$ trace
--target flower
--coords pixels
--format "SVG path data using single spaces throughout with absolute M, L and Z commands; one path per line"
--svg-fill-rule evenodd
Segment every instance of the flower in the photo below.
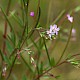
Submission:
M 72 41 L 76 41 L 76 29 L 73 28 L 72 31 L 71 37 L 72 35 L 71 39 Z
M 72 31 L 72 32 L 73 37 L 76 33 L 76 29 L 73 28 Z
M 54 33 L 54 34 L 58 35 L 58 31 L 61 29 L 56 27 L 58 26 L 55 24 L 52 26 L 51 24 L 51 28 Z
M 73 21 L 73 17 L 71 16 L 69 15 L 71 14 L 67 14 L 68 21 L 69 20 L 72 24 Z
M 33 57 L 31 57 L 31 62 L 34 66 L 35 68 L 36 66 L 36 65 L 35 61 Z
M 47 31 L 46 31 L 50 38 L 51 40 L 52 35 L 58 35 L 58 31 L 61 29 L 56 27 L 58 26 L 55 24 L 54 25 L 50 25 L 50 29 Z
M 34 61 L 34 58 L 32 56 L 31 58 L 31 63 L 35 62 Z
M 6 74 L 6 70 L 7 70 L 6 66 L 5 66 L 2 71 L 2 76 L 4 76 L 5 78 Z
M 30 16 L 34 17 L 34 12 L 30 12 Z

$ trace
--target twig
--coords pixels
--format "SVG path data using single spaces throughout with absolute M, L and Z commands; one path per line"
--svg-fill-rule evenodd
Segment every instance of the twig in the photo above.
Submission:
M 80 53 L 78 53 L 71 56 L 72 57 L 65 59 L 67 60 L 73 57 L 75 57 L 79 55 L 80 55 Z
M 31 33 L 28 33 L 28 34 L 23 41 L 21 45 L 20 50 L 22 48 L 26 40 L 31 37 L 34 32 L 34 30 L 36 28 L 38 24 L 40 17 L 40 15 L 41 11 L 39 6 L 39 12 L 37 21 L 34 27 L 34 29 L 31 29 L 33 30 L 29 32 Z
M 34 79 L 32 80 L 37 80 L 45 74 L 47 73 L 54 68 L 55 68 L 63 64 L 64 63 L 69 63 L 66 61 L 64 61 L 52 67 L 41 74 Z
M 61 55 L 61 56 L 56 64 L 58 64 L 61 60 L 64 55 L 65 52 L 68 46 L 71 36 L 73 25 L 74 24 L 72 24 L 69 37 L 65 47 Z
M 8 80 L 11 74 L 13 68 L 16 60 L 17 58 L 17 53 L 15 57 L 15 58 L 10 69 L 10 71 L 6 79 L 7 80 Z
M 7 21 L 5 20 L 4 28 L 4 32 L 3 36 L 4 40 L 3 45 L 3 52 L 6 56 L 6 50 L 5 52 L 6 48 L 6 42 L 5 42 L 7 34 Z M 9 11 L 11 2 L 11 0 L 9 0 L 6 12 L 7 17 L 9 15 Z

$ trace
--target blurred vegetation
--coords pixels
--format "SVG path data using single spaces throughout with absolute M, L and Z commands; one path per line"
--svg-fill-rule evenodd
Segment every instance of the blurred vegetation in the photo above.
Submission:
M 64 13 L 56 23 L 60 28 L 65 29 L 65 33 L 62 34 L 60 39 L 53 40 L 49 41 L 47 41 L 47 45 L 49 52 L 49 53 L 52 58 L 54 57 L 55 61 L 58 62 L 56 61 L 60 58 L 61 54 L 62 53 L 67 41 L 69 35 L 70 29 L 71 24 L 65 19 L 64 21 L 63 19 L 65 15 L 65 14 L 70 13 L 74 18 L 73 26 L 76 31 L 76 35 L 71 37 L 71 39 L 67 49 L 64 56 L 62 60 L 64 60 L 68 54 L 75 54 L 80 52 L 80 20 L 80 0 L 40 0 L 41 13 L 40 20 L 39 24 L 42 24 L 39 26 L 48 29 L 50 24 L 52 24 L 55 20 L 60 14 L 61 12 L 65 12 Z M 20 21 L 22 19 L 21 2 L 21 0 L 11 0 L 11 4 L 10 11 L 9 10 L 10 15 L 8 16 L 11 23 L 13 27 L 14 31 L 17 35 L 16 34 L 16 38 L 17 36 L 16 47 L 18 43 L 18 38 L 20 38 L 22 33 L 23 29 L 20 25 L 23 22 L 19 22 L 19 24 L 14 16 L 15 13 L 16 17 L 19 17 Z M 61 78 L 60 76 L 59 80 L 80 80 L 80 69 L 78 68 L 76 68 L 70 64 L 64 64 L 50 71 L 51 72 L 56 76 L 60 74 Z M 30 77 L 31 79 L 33 73 L 31 73 L 27 67 L 25 65 L 22 59 L 22 58 L 18 60 L 19 64 L 16 64 L 13 68 L 12 74 L 9 79 L 10 80 L 22 80 L 22 77 L 24 78 L 24 74 L 25 75 L 30 78 L 29 79 L 30 80 L 31 80 Z M 39 40 L 39 34 L 36 34 L 36 31 L 35 31 L 31 38 L 31 40 L 26 41 L 24 47 L 29 45 L 32 42 L 35 44 L 29 48 L 33 51 L 34 51 L 34 55 L 33 55 L 35 60 L 37 59 L 37 55 L 39 52 L 36 47 L 37 44 L 37 46 L 41 49 L 41 46 L 38 45 L 42 44 L 43 45 L 41 40 Z M 29 15 L 30 12 L 33 11 L 36 13 L 37 11 L 38 0 L 30 0 L 29 4 L 28 21 L 29 30 L 31 30 L 35 22 L 34 21 L 37 16 L 36 14 L 34 18 L 30 16 Z M 4 28 L 5 18 L 1 10 L 0 11 L 0 49 L 4 48 L 3 47 L 3 38 Z M 44 47 L 42 47 L 42 51 L 41 58 L 44 63 L 45 66 L 49 65 L 48 64 L 47 56 L 46 56 Z M 9 0 L 0 0 L 0 6 L 4 9 L 2 10 L 6 11 L 7 5 Z M 29 55 L 28 57 L 27 52 L 23 53 L 25 54 L 22 54 L 24 58 L 28 63 L 29 60 Z M 45 78 L 43 77 L 39 80 L 56 80 L 52 77 L 47 77 Z M 10 35 L 10 27 L 8 27 L 8 29 L 7 33 Z M 33 41 L 36 41 L 34 40 L 38 40 L 36 44 Z M 1 65 L 1 58 L 0 60 L 0 67 Z M 27 80 L 25 79 L 23 79 L 23 80 Z M 63 40 L 62 38 L 63 36 Z M 36 46 L 34 47 L 34 45 Z

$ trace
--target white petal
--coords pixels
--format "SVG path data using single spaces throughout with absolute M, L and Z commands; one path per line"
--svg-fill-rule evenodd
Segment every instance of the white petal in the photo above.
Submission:
M 48 35 L 50 32 L 50 31 L 46 31 Z
M 56 29 L 57 27 L 57 25 L 55 23 L 53 26 L 53 29 Z
M 58 32 L 56 30 L 56 35 L 58 35 Z
M 58 31 L 61 29 L 59 28 L 55 29 Z
M 70 16 L 70 14 L 67 14 L 68 19 Z
M 73 22 L 73 17 L 70 17 L 69 20 L 71 22 Z
M 73 21 L 73 17 L 71 17 L 68 13 L 67 16 L 68 20 L 72 23 Z

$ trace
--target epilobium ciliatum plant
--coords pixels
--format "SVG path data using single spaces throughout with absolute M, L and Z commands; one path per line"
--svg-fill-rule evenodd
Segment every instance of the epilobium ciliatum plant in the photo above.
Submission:
M 18 14 L 18 12 L 15 8 L 15 10 L 11 9 L 12 0 L 8 0 L 8 3 L 5 10 L 3 6 L 0 5 L 1 13 L 4 17 L 5 20 L 4 24 L 3 41 L 3 45 L 0 51 L 1 62 L 0 65 L 1 66 L 0 73 L 0 80 L 20 80 L 22 79 L 17 78 L 17 76 L 15 72 L 14 72 L 16 64 L 17 65 L 19 65 L 19 68 L 23 66 L 22 65 L 26 66 L 25 70 L 18 74 L 22 76 L 23 74 L 22 80 L 39 80 L 43 77 L 46 79 L 45 76 L 50 77 L 52 77 L 52 80 L 55 79 L 59 78 L 58 73 L 55 77 L 55 74 L 49 72 L 52 70 L 65 63 L 67 64 L 67 63 L 71 64 L 76 67 L 80 67 L 79 62 L 80 64 L 80 60 L 77 59 L 77 55 L 78 57 L 80 54 L 76 54 L 67 56 L 62 62 L 62 59 L 68 46 L 70 39 L 71 41 L 71 36 L 74 36 L 76 32 L 76 31 L 73 27 L 74 19 L 71 12 L 69 15 L 69 12 L 62 11 L 56 19 L 56 20 L 53 21 L 52 24 L 47 25 L 48 27 L 49 28 L 45 28 L 40 22 L 41 14 L 43 12 L 40 5 L 40 0 L 36 0 L 36 4 L 37 6 L 35 10 L 29 10 L 30 4 L 29 6 L 31 0 L 19 0 L 19 3 L 16 4 L 19 4 L 20 10 Z M 67 37 L 69 38 L 66 40 L 66 44 L 61 55 L 58 59 L 58 61 L 55 60 L 54 57 L 51 56 L 49 49 L 50 49 L 48 44 L 52 41 L 58 41 L 64 37 L 65 36 L 60 36 L 65 33 L 65 27 L 63 30 L 62 25 L 60 25 L 57 23 L 61 20 L 62 23 L 61 24 L 65 21 L 68 20 L 71 25 L 69 33 Z M 32 18 L 33 20 L 33 24 L 32 26 L 29 22 Z M 13 19 L 14 21 L 14 23 L 10 20 Z M 57 45 L 53 45 L 54 47 Z M 15 70 L 18 71 L 19 73 L 19 70 Z M 5 2 L 7 2 L 6 0 Z M 16 2 L 18 2 L 17 0 Z M 56 54 L 55 52 L 54 54 Z M 76 12 L 76 9 L 75 10 Z

